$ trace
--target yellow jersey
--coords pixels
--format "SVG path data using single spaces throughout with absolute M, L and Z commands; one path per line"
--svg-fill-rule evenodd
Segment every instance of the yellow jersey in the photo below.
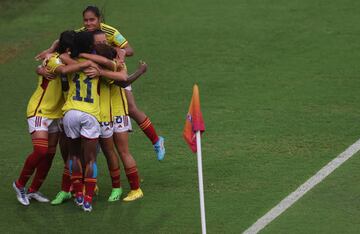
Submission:
M 101 78 L 99 82 L 100 82 L 100 122 L 112 122 L 112 112 L 111 105 L 110 88 L 112 81 L 110 81 L 104 78 Z
M 125 47 L 126 44 L 128 44 L 128 42 L 124 36 L 116 29 L 115 28 L 103 23 L 100 24 L 100 30 L 104 32 L 105 32 L 107 41 L 110 45 L 115 46 L 122 48 Z M 76 31 L 77 32 L 86 31 L 88 30 L 84 27 L 81 28 L 74 31 Z
M 61 109 L 64 103 L 64 98 L 62 94 L 62 87 L 61 80 L 60 76 L 56 76 L 53 80 L 49 80 L 39 75 L 37 88 L 31 97 L 28 104 L 27 109 L 27 117 L 40 116 L 45 117 L 51 119 L 62 118 L 62 113 Z M 51 72 L 54 72 L 57 67 L 63 65 L 59 57 L 59 53 L 53 53 L 48 60 L 44 61 L 44 65 L 49 68 Z
M 64 114 L 70 110 L 77 110 L 85 112 L 92 115 L 100 122 L 100 109 L 99 102 L 100 104 L 99 91 L 99 77 L 92 78 L 88 77 L 81 71 L 71 74 L 68 79 L 69 83 L 69 89 L 66 101 L 62 109 Z M 86 60 L 84 59 L 78 59 L 79 62 Z
M 125 89 L 118 86 L 114 84 L 113 83 L 110 87 L 111 99 L 111 105 L 112 115 L 115 116 L 121 116 L 128 115 L 128 106 L 127 99 L 125 93 Z

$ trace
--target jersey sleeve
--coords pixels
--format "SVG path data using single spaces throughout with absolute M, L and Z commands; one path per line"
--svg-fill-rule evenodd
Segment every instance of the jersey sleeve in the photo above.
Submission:
M 64 65 L 61 61 L 59 57 L 57 56 L 53 56 L 51 57 L 50 57 L 48 61 L 46 67 L 47 65 L 47 69 L 48 67 L 51 73 L 52 72 L 54 73 L 57 67 Z
M 123 48 L 128 42 L 124 36 L 118 31 L 116 30 L 113 34 L 110 39 L 113 45 L 117 46 L 121 48 Z

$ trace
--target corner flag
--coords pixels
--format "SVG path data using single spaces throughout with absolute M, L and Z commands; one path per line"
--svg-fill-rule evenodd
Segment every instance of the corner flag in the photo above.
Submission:
M 193 93 L 188 113 L 186 119 L 186 121 L 184 129 L 183 134 L 185 140 L 188 144 L 192 151 L 197 153 L 198 171 L 199 186 L 200 206 L 202 232 L 202 234 L 206 234 L 206 228 L 205 207 L 204 198 L 203 179 L 202 162 L 201 139 L 201 133 L 205 131 L 205 127 L 200 108 L 200 102 L 198 86 L 195 84 L 193 88 Z
M 200 109 L 200 102 L 198 86 L 195 84 L 193 87 L 193 93 L 187 116 L 183 133 L 184 138 L 193 152 L 195 153 L 197 152 L 196 139 L 196 132 L 200 130 L 201 133 L 205 131 L 205 127 L 203 119 L 201 110 Z

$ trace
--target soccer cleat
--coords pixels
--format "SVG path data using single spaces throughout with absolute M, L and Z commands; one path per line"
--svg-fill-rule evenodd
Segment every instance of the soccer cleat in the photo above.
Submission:
M 108 199 L 109 202 L 117 201 L 121 199 L 120 198 L 122 194 L 123 190 L 122 192 L 122 188 L 113 188 L 111 194 Z
M 164 138 L 160 136 L 158 141 L 153 145 L 154 147 L 154 149 L 157 155 L 157 159 L 160 161 L 164 159 L 165 155 Z
M 91 212 L 92 210 L 92 206 L 90 202 L 86 201 L 82 204 L 84 205 L 82 206 L 84 211 L 87 212 Z
M 29 200 L 34 199 L 38 201 L 39 202 L 45 203 L 49 202 L 49 199 L 42 194 L 41 192 L 37 191 L 36 192 L 28 193 L 25 195 L 27 196 Z
M 133 201 L 139 199 L 143 197 L 143 193 L 141 189 L 139 188 L 136 190 L 131 190 L 123 200 L 124 201 Z
M 60 191 L 56 196 L 56 198 L 55 199 L 51 201 L 51 205 L 57 205 L 61 204 L 65 201 L 70 199 L 71 198 L 71 194 L 70 192 Z
M 14 181 L 12 185 L 16 193 L 17 199 L 22 205 L 27 206 L 30 204 L 29 200 L 26 195 L 25 190 L 24 188 L 19 188 L 17 187 L 15 182 Z
M 77 195 L 74 200 L 75 204 L 78 206 L 82 206 L 84 202 L 84 197 L 81 195 Z

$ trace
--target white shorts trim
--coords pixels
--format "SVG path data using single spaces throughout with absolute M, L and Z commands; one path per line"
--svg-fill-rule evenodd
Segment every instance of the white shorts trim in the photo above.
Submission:
M 58 123 L 57 119 L 50 119 L 45 117 L 39 116 L 35 116 L 27 119 L 29 129 L 29 133 L 31 134 L 36 131 L 46 131 L 49 133 L 54 133 L 59 132 Z
M 125 87 L 125 90 L 132 91 L 132 89 L 131 85 L 127 85 L 129 86 Z
M 81 137 L 83 137 L 91 139 L 96 139 L 99 137 L 100 133 L 100 127 L 99 123 L 96 118 L 92 115 L 88 114 L 88 113 L 77 110 L 70 110 L 65 113 L 63 120 L 64 130 L 67 137 L 74 139 Z
M 113 122 L 100 122 L 100 138 L 109 138 L 113 136 Z
M 114 119 L 114 131 L 115 133 L 128 132 L 132 131 L 132 127 L 130 117 L 126 115 L 124 116 L 115 116 Z

